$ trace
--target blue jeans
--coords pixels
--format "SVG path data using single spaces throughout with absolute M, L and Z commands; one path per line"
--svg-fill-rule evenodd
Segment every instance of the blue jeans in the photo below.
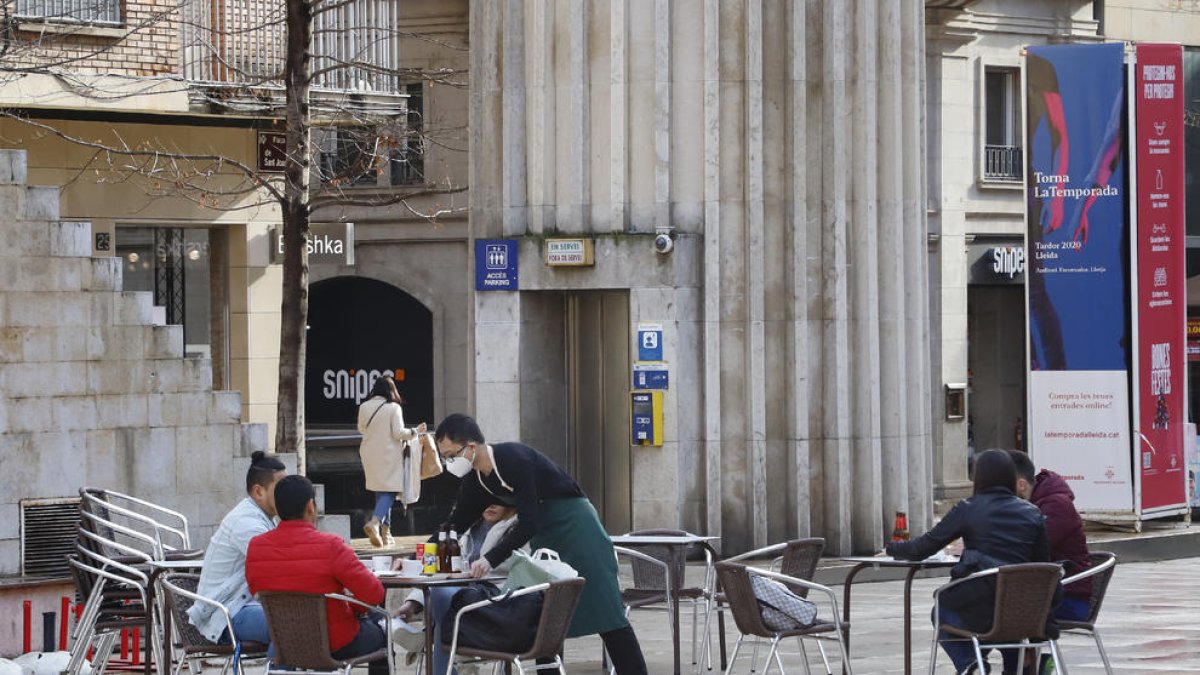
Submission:
M 443 625 L 448 621 L 452 623 L 455 617 L 444 617 L 448 609 L 452 598 L 462 587 L 456 586 L 436 586 L 430 588 L 429 605 L 425 608 L 426 616 L 426 626 L 433 625 L 433 673 L 437 675 L 444 674 L 449 663 L 449 653 L 442 649 Z M 447 631 L 453 631 L 453 625 L 447 627 Z
M 955 668 L 955 672 L 961 672 L 972 664 L 976 662 L 975 652 L 972 642 L 939 630 L 938 639 L 943 650 L 951 660 Z M 947 624 L 959 627 L 964 625 L 959 613 L 942 608 L 940 612 L 939 619 L 942 624 Z
M 386 525 L 390 525 L 391 521 L 391 509 L 396 499 L 396 494 L 393 492 L 376 492 L 376 501 L 373 516 Z
M 234 634 L 239 641 L 251 641 L 269 645 L 268 652 L 268 658 L 274 658 L 274 647 L 271 641 L 267 624 L 262 606 L 258 601 L 252 600 L 235 613 L 231 618 Z M 218 644 L 227 644 L 231 642 L 226 628 L 218 640 Z
M 366 655 L 384 649 L 387 644 L 387 637 L 377 618 L 373 616 L 360 616 L 358 633 L 350 643 L 335 651 L 331 655 L 334 659 L 344 660 Z M 378 659 L 368 664 L 368 671 L 373 675 L 388 675 L 388 661 L 384 659 Z

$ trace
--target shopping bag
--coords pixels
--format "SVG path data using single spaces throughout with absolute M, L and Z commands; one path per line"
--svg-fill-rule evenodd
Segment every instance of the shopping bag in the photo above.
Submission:
M 489 600 L 494 603 L 465 613 L 458 627 L 458 646 L 483 650 L 519 654 L 532 648 L 540 619 L 544 600 L 544 593 L 532 593 L 512 598 L 490 584 L 475 584 L 461 589 L 453 596 L 446 612 L 440 619 L 443 623 L 442 640 L 444 645 L 452 644 L 456 617 L 461 608 L 482 600 Z
M 423 480 L 441 475 L 444 471 L 444 467 L 431 434 L 418 434 L 420 453 L 420 479 Z
M 793 593 L 782 583 L 756 575 L 751 575 L 751 587 L 759 606 L 764 625 L 775 631 L 786 631 L 809 627 L 816 621 L 817 607 L 814 603 Z
M 551 549 L 541 548 L 530 554 L 517 550 L 512 555 L 512 562 L 504 588 L 508 590 L 518 589 L 563 579 L 575 578 L 579 575 L 574 568 L 560 559 L 557 552 Z

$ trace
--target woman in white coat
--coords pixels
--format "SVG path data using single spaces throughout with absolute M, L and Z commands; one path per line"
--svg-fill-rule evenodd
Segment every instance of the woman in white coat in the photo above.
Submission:
M 405 442 L 426 431 L 424 422 L 414 428 L 405 428 L 401 406 L 403 400 L 399 395 L 392 376 L 380 376 L 375 380 L 370 397 L 359 406 L 357 427 L 362 437 L 359 452 L 365 475 L 366 488 L 376 494 L 373 516 L 364 526 L 364 531 L 374 547 L 391 546 L 393 542 L 390 526 L 391 520 L 390 513 L 398 492 L 407 493 L 410 489 L 409 482 L 418 472 L 412 463 L 406 476 L 404 457 Z

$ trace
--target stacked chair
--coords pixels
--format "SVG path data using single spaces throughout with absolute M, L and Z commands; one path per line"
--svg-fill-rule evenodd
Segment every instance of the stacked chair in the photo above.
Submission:
M 145 672 L 149 675 L 155 663 L 161 663 L 164 656 L 161 634 L 163 611 L 155 606 L 154 583 L 158 573 L 151 562 L 178 559 L 198 559 L 203 552 L 191 549 L 187 518 L 183 514 L 153 503 L 115 491 L 85 487 L 80 489 L 80 522 L 75 552 L 69 560 L 79 597 L 84 603 L 84 608 L 75 627 L 67 675 L 78 675 L 89 650 L 95 649 L 94 669 L 103 670 L 123 629 L 141 628 L 146 640 Z

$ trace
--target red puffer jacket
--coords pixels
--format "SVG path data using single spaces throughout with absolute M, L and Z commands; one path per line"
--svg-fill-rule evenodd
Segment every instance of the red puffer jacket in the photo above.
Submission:
M 1065 576 L 1071 576 L 1089 568 L 1088 550 L 1082 520 L 1074 505 L 1074 493 L 1064 479 L 1057 473 L 1044 469 L 1037 475 L 1030 501 L 1037 506 L 1045 518 L 1045 525 L 1052 561 L 1070 561 L 1065 570 Z M 1092 590 L 1091 578 L 1064 587 L 1065 595 L 1086 599 L 1090 598 Z
M 365 603 L 378 604 L 384 600 L 385 592 L 379 580 L 356 556 L 339 536 L 318 531 L 313 524 L 300 520 L 282 521 L 275 530 L 254 537 L 250 542 L 246 562 L 246 577 L 250 593 L 255 594 L 261 591 L 294 591 L 312 593 L 349 593 Z M 327 600 L 327 619 L 331 653 L 350 643 L 358 633 L 359 622 L 353 607 L 346 602 Z

